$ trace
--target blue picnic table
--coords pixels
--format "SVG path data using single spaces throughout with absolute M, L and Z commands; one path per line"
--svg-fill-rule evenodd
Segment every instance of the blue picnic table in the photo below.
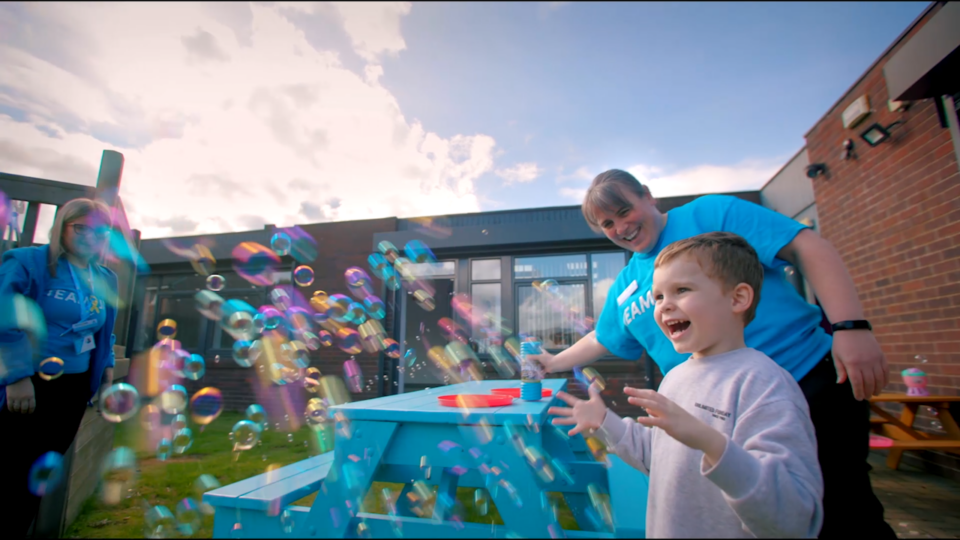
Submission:
M 571 437 L 549 422 L 548 407 L 563 404 L 554 396 L 567 387 L 567 379 L 546 379 L 542 386 L 554 395 L 532 402 L 516 399 L 507 406 L 464 409 L 439 405 L 440 395 L 488 394 L 495 388 L 519 387 L 519 380 L 471 382 L 385 397 L 331 407 L 337 418 L 334 450 L 206 493 L 202 500 L 215 508 L 213 538 L 306 538 L 401 537 L 440 538 L 454 535 L 466 538 L 540 537 L 603 538 L 644 536 L 648 477 L 610 454 L 604 463 L 595 460 L 581 435 Z M 501 526 L 462 522 L 455 515 L 457 487 L 486 488 L 503 521 Z M 405 484 L 388 515 L 365 512 L 361 504 L 374 481 Z M 555 513 L 542 495 L 546 492 L 561 492 L 580 530 L 560 530 Z M 411 501 L 417 501 L 415 482 L 437 487 L 436 502 L 431 515 L 424 515 Z M 293 502 L 313 493 L 317 495 L 311 507 L 293 506 Z M 607 514 L 591 502 L 591 497 L 608 501 Z

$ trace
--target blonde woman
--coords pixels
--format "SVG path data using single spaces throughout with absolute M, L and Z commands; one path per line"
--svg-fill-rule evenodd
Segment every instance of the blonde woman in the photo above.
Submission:
M 101 263 L 111 224 L 110 210 L 101 202 L 79 197 L 60 208 L 51 231 L 49 245 L 19 248 L 4 253 L 0 267 L 0 297 L 19 293 L 33 299 L 43 312 L 47 327 L 47 340 L 33 345 L 21 331 L 0 332 L 0 430 L 4 442 L 0 446 L 0 461 L 8 472 L 4 480 L 4 503 L 0 508 L 4 528 L 15 537 L 24 537 L 37 511 L 41 500 L 28 489 L 28 473 L 34 462 L 46 452 L 65 453 L 72 443 L 86 409 L 94 395 L 112 382 L 114 361 L 113 348 L 116 310 L 104 300 L 117 297 L 117 276 Z M 63 361 L 62 374 L 45 372 L 43 377 L 37 374 L 39 361 L 55 356 Z

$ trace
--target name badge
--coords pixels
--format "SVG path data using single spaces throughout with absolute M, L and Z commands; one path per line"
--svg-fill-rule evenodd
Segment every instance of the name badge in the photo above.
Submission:
M 75 346 L 76 354 L 81 354 L 89 351 L 95 348 L 95 343 L 93 334 L 86 334 L 75 340 Z
M 618 306 L 620 306 L 638 289 L 638 285 L 635 279 L 617 298 Z
M 91 329 L 97 325 L 97 321 L 94 317 L 74 324 L 72 326 L 72 330 L 78 333 L 82 333 L 87 330 Z

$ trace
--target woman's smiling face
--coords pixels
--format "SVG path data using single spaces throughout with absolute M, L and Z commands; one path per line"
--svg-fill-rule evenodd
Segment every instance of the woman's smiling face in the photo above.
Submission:
M 597 222 L 606 237 L 619 246 L 632 252 L 641 253 L 649 253 L 657 243 L 664 226 L 665 216 L 657 209 L 654 199 L 648 194 L 642 197 L 621 188 L 620 193 L 626 204 L 609 212 L 602 209 L 597 209 L 596 214 Z

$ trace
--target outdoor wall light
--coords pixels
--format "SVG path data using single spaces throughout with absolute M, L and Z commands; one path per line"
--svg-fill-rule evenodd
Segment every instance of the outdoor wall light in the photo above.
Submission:
M 870 126 L 861 134 L 861 138 L 865 140 L 871 147 L 875 147 L 890 138 L 890 130 L 902 122 L 896 121 L 885 127 L 878 123 L 875 123 Z
M 813 179 L 826 174 L 827 168 L 824 163 L 817 163 L 806 166 L 806 174 L 808 178 Z
M 841 154 L 841 160 L 856 159 L 857 157 L 855 150 L 854 140 L 847 138 L 842 144 L 843 150 Z

